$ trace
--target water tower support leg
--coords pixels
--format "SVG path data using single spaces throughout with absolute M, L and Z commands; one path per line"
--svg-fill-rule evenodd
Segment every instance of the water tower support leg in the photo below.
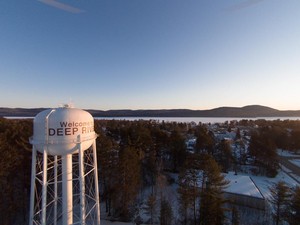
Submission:
M 57 172 L 58 174 L 57 167 L 57 156 L 54 156 L 54 225 L 57 225 L 57 208 L 58 194 L 57 189 L 58 191 L 57 182 Z
M 94 171 L 95 187 L 96 202 L 97 216 L 97 225 L 100 225 L 100 207 L 99 192 L 98 175 L 97 159 L 96 148 L 96 141 L 95 139 L 92 146 L 93 150 L 94 167 Z
M 62 217 L 63 225 L 69 225 L 73 224 L 73 189 L 72 191 L 73 186 L 72 181 L 73 183 L 72 176 L 72 154 L 68 154 L 61 157 L 62 159 L 62 197 L 63 213 Z
M 85 218 L 86 214 L 85 209 L 85 184 L 84 167 L 84 152 L 82 149 L 81 143 L 79 143 L 79 171 L 80 191 L 80 213 L 81 225 L 85 225 Z
M 35 192 L 35 188 L 36 170 L 36 150 L 34 146 L 33 145 L 32 152 L 32 160 L 31 177 L 31 186 L 30 203 L 30 210 L 29 225 L 33 225 L 34 212 L 34 208 Z
M 42 192 L 42 223 L 40 224 L 45 225 L 46 225 L 46 219 L 47 201 L 47 179 L 48 161 L 48 156 L 46 151 L 44 148 L 43 155 L 43 175 Z

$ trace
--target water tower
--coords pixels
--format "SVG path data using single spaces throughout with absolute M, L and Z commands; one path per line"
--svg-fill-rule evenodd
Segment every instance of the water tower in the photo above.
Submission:
M 77 224 L 84 225 L 100 225 L 100 212 L 98 182 L 96 149 L 96 145 L 95 141 L 97 136 L 94 130 L 94 119 L 88 112 L 65 105 L 65 106 L 40 112 L 34 119 L 34 124 L 33 135 L 30 141 L 33 146 L 32 151 L 32 170 L 31 185 L 30 216 L 29 225 L 73 225 Z

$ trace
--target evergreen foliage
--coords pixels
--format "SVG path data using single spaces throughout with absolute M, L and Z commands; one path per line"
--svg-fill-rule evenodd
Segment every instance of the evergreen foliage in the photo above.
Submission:
M 300 218 L 300 188 L 298 185 L 293 192 L 292 195 L 288 210 L 289 211 L 288 220 L 289 224 L 291 225 L 295 225 L 299 224 Z
M 106 210 L 106 214 L 107 212 L 109 216 L 111 216 L 112 202 L 116 202 L 117 192 L 117 178 L 118 170 L 117 172 L 118 164 L 118 160 L 119 148 L 117 144 L 113 139 L 108 136 L 104 135 L 99 129 L 98 131 L 99 136 L 97 140 L 97 149 L 99 149 L 97 156 L 99 164 L 99 180 L 103 187 L 103 198 L 101 199 L 105 201 Z
M 237 128 L 235 139 L 236 140 L 237 140 L 241 139 L 241 135 L 240 130 L 241 129 Z
M 189 220 L 193 221 L 193 224 L 208 224 L 217 225 L 223 223 L 225 210 L 222 205 L 225 203 L 223 196 L 223 190 L 228 183 L 221 174 L 219 166 L 211 155 L 205 154 L 194 154 L 187 158 L 185 165 L 179 176 L 179 199 L 183 210 L 183 223 L 187 225 Z M 191 211 L 192 217 L 190 217 L 189 211 Z
M 150 196 L 149 194 L 146 204 L 146 211 L 147 213 L 150 217 L 149 223 L 152 224 L 153 224 L 154 220 L 155 220 L 154 218 L 156 214 L 156 196 L 152 194 Z
M 186 161 L 179 175 L 179 187 L 178 191 L 183 215 L 184 219 L 184 224 L 186 224 L 189 219 L 188 213 L 191 208 L 193 220 L 195 225 L 197 222 L 197 208 L 198 202 L 200 195 L 200 185 L 202 174 L 203 165 L 202 164 L 202 155 L 198 154 L 194 154 L 196 155 L 191 155 L 187 157 Z
M 17 223 L 24 223 L 27 219 L 29 204 L 30 180 L 31 157 L 29 139 L 32 134 L 32 120 L 9 120 L 0 118 L 0 168 L 1 166 L 0 175 L 0 216 L 1 220 L 0 221 L 2 225 L 9 225 Z
M 169 202 L 164 198 L 163 197 L 161 201 L 160 212 L 160 225 L 172 225 L 173 217 L 173 211 L 171 206 Z
M 225 213 L 223 191 L 228 183 L 224 178 L 224 177 L 220 172 L 220 168 L 216 162 L 212 157 L 205 156 L 205 162 L 203 170 L 202 187 L 200 207 L 200 224 L 206 225 L 207 224 L 215 225 L 219 225 L 223 224 L 225 217 L 224 213 Z
M 133 147 L 127 147 L 120 151 L 118 166 L 117 177 L 117 190 L 118 195 L 114 203 L 121 219 L 125 221 L 130 221 L 131 217 L 131 210 L 134 204 L 140 187 L 141 177 L 141 166 L 138 153 L 138 150 Z
M 199 154 L 201 152 L 204 153 L 213 154 L 214 152 L 213 153 L 215 143 L 213 135 L 204 125 L 202 125 L 198 127 L 195 133 L 196 139 L 196 150 Z
M 279 225 L 281 221 L 285 220 L 287 219 L 288 211 L 288 205 L 290 198 L 290 192 L 289 188 L 284 181 L 280 181 L 279 182 L 275 184 L 270 188 L 271 198 L 270 202 L 274 205 L 273 206 L 274 209 L 272 214 L 276 225 Z
M 111 218 L 126 221 L 132 221 L 133 209 L 141 199 L 139 193 L 146 188 L 152 187 L 152 193 L 149 197 L 147 202 L 152 224 L 158 219 L 161 224 L 175 224 L 175 210 L 161 193 L 160 211 L 156 209 L 157 204 L 154 188 L 164 189 L 166 182 L 165 172 L 175 172 L 180 171 L 178 180 L 179 184 L 178 193 L 182 224 L 224 224 L 224 200 L 222 196 L 223 190 L 227 183 L 220 173 L 220 168 L 215 160 L 220 164 L 225 172 L 232 167 L 232 151 L 226 142 L 217 142 L 212 132 L 208 130 L 206 125 L 188 125 L 184 123 L 148 121 L 95 120 L 95 129 L 99 136 L 96 140 L 98 158 L 101 201 L 105 202 L 107 215 Z M 31 160 L 31 146 L 28 139 L 32 134 L 33 120 L 9 120 L 0 118 L 0 200 L 0 224 L 6 225 L 19 224 L 27 224 L 29 203 Z M 252 131 L 249 149 L 251 157 L 255 159 L 255 163 L 263 173 L 274 176 L 278 167 L 276 148 L 288 149 L 296 152 L 300 149 L 299 134 L 300 121 L 289 121 L 241 120 L 237 125 L 250 127 Z M 274 215 L 275 220 L 281 221 L 286 220 L 292 225 L 298 224 L 300 220 L 300 192 L 299 188 L 294 189 L 290 198 L 282 185 L 273 190 L 274 195 L 273 204 L 280 202 L 278 217 Z M 196 154 L 187 154 L 185 140 L 187 134 L 196 137 Z M 239 135 L 237 130 L 236 138 L 245 151 L 241 156 L 240 163 L 246 163 L 247 150 L 240 135 L 244 137 L 245 133 Z M 239 214 L 233 207 L 231 220 L 233 224 L 244 224 L 239 218 Z M 286 198 L 290 200 L 287 205 Z
M 232 209 L 231 214 L 232 212 L 231 223 L 233 225 L 239 225 L 240 223 L 240 216 L 239 211 L 238 211 L 236 206 L 233 206 Z
M 186 156 L 186 148 L 185 141 L 183 137 L 177 129 L 173 130 L 170 137 L 170 150 L 173 167 L 173 169 L 172 167 L 173 172 L 178 172 L 179 169 L 183 164 L 185 160 Z
M 271 132 L 269 127 L 264 127 L 260 129 L 259 130 L 252 133 L 250 142 L 249 147 L 249 151 L 250 155 L 254 157 L 256 165 L 260 167 L 261 171 L 265 170 L 267 175 L 271 177 L 272 177 L 276 176 L 278 167 L 279 167 L 278 162 L 276 149 L 276 145 L 274 141 L 271 137 L 270 134 Z
M 231 147 L 230 142 L 224 139 L 223 139 L 218 146 L 218 152 L 217 156 L 216 156 L 219 163 L 222 169 L 222 171 L 226 173 L 232 166 L 232 162 L 234 161 Z

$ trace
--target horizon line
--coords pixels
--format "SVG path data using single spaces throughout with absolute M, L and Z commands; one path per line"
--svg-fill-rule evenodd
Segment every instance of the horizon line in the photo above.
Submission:
M 199 111 L 212 110 L 220 108 L 242 108 L 254 106 L 270 108 L 271 109 L 281 111 L 300 111 L 300 109 L 279 109 L 268 106 L 257 104 L 250 104 L 252 105 L 236 106 L 222 106 L 211 108 L 201 109 L 181 108 L 140 108 L 134 109 L 126 108 L 110 109 L 106 109 L 86 108 L 82 108 L 80 109 L 89 110 L 108 111 L 121 111 L 125 110 L 132 111 L 143 111 L 147 110 L 151 111 L 158 110 L 182 110 Z M 9 107 L 1 106 L 0 108 L 15 109 L 44 109 L 55 108 L 59 108 L 59 106 L 55 107 Z M 76 106 L 73 108 L 77 108 Z

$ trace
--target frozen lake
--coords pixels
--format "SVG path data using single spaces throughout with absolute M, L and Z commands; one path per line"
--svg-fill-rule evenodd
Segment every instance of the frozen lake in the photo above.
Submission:
M 245 118 L 237 117 L 239 118 L 233 117 L 95 117 L 95 119 L 102 120 L 127 120 L 131 121 L 140 120 L 153 120 L 161 122 L 163 121 L 168 122 L 178 122 L 187 123 L 194 122 L 198 124 L 199 122 L 204 123 L 222 123 L 226 121 L 230 121 L 237 120 L 237 121 L 244 120 L 256 120 L 260 119 L 271 120 L 300 120 L 300 117 L 257 117 Z
M 248 117 L 250 118 L 242 117 L 94 117 L 94 119 L 99 120 L 126 120 L 130 121 L 141 120 L 153 120 L 161 122 L 163 121 L 166 122 L 177 122 L 186 123 L 195 122 L 197 125 L 199 122 L 204 123 L 223 123 L 227 121 L 232 121 L 237 120 L 235 121 L 246 120 L 257 120 L 262 119 L 271 121 L 274 120 L 300 120 L 300 117 Z M 32 119 L 35 117 L 5 117 L 3 118 L 12 119 Z

